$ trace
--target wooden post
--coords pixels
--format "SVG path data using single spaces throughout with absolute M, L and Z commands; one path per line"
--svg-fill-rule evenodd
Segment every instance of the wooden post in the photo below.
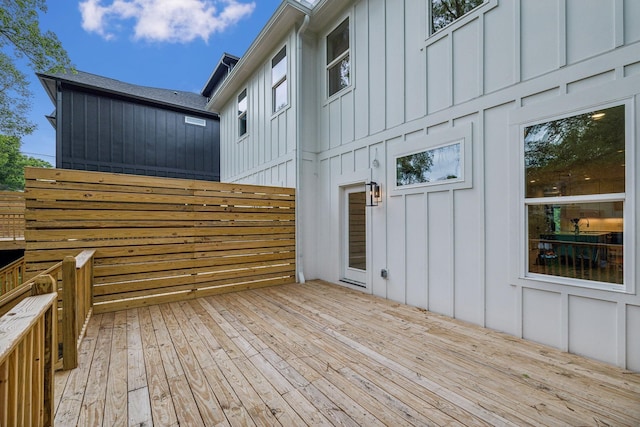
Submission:
M 44 356 L 43 399 L 43 412 L 42 416 L 43 426 L 52 426 L 54 418 L 54 367 L 57 350 L 55 344 L 55 330 L 57 310 L 55 303 L 44 313 Z M 31 292 L 32 296 L 40 295 L 48 293 L 54 293 L 56 289 L 56 280 L 50 275 L 42 275 L 37 277 L 32 287 Z
M 68 256 L 64 258 L 62 265 L 63 289 L 62 319 L 63 355 L 63 370 L 69 370 L 77 367 L 77 344 L 78 330 L 76 320 L 76 259 L 72 256 Z

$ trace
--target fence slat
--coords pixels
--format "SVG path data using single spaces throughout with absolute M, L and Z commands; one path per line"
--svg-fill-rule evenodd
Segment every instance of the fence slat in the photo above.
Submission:
M 93 311 L 98 313 L 170 298 L 189 298 L 204 293 L 228 291 L 295 281 L 295 189 L 123 175 L 106 173 L 26 168 L 27 242 L 26 258 L 28 273 L 41 270 L 69 254 L 77 254 L 84 248 L 95 249 L 94 259 L 95 267 L 83 274 L 91 274 L 97 287 L 86 293 L 77 288 L 78 311 L 83 312 L 97 294 Z M 86 279 L 78 273 L 77 286 Z M 76 328 L 81 329 L 81 318 L 76 318 Z

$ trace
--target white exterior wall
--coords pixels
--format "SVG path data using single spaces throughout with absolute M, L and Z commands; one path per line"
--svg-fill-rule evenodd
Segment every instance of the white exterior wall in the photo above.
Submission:
M 633 108 L 633 150 L 626 152 L 634 174 L 627 183 L 626 204 L 633 204 L 626 215 L 625 234 L 633 233 L 631 259 L 624 260 L 634 286 L 640 275 L 640 242 L 635 231 L 640 229 L 640 10 L 638 0 L 493 0 L 430 38 L 427 33 L 427 0 L 358 0 L 324 29 L 305 36 L 303 72 L 292 71 L 289 99 L 294 100 L 295 74 L 302 79 L 304 102 L 301 112 L 302 179 L 299 206 L 304 213 L 301 234 L 306 279 L 318 278 L 338 282 L 341 278 L 341 234 L 342 188 L 372 180 L 382 183 L 383 200 L 380 207 L 367 208 L 367 292 L 495 329 L 634 370 L 640 370 L 640 288 L 625 293 L 523 279 L 524 247 L 524 222 L 521 199 L 520 123 L 544 118 L 547 112 L 566 113 L 630 98 Z M 235 100 L 221 113 L 222 179 L 262 184 L 295 185 L 295 114 L 292 107 L 281 116 L 270 117 L 270 65 L 270 61 L 249 80 L 250 137 L 237 143 Z M 463 184 L 394 190 L 393 155 L 411 147 L 430 147 L 448 139 L 452 135 L 465 135 L 468 170 Z M 326 94 L 324 37 L 348 15 L 351 28 L 351 86 L 327 100 Z M 288 53 L 290 70 L 296 65 L 293 47 Z M 296 36 L 292 31 L 287 42 L 294 47 Z M 379 276 L 381 268 L 389 271 L 387 280 Z
M 341 279 L 340 237 L 341 186 L 373 180 L 384 184 L 382 206 L 367 209 L 369 225 L 368 292 L 625 367 L 640 371 L 640 298 L 634 293 L 614 292 L 522 279 L 520 273 L 524 260 L 523 222 L 520 197 L 521 171 L 519 121 L 540 119 L 544 111 L 566 107 L 565 113 L 631 97 L 635 105 L 633 130 L 637 148 L 640 130 L 640 3 L 633 0 L 495 0 L 434 36 L 426 37 L 426 1 L 361 0 L 318 36 L 318 70 L 324 65 L 324 36 L 348 15 L 352 26 L 352 87 L 327 101 L 324 77 L 320 75 L 318 138 L 318 232 L 313 236 L 318 244 L 318 277 L 335 282 Z M 403 147 L 430 146 L 457 129 L 471 129 L 471 188 L 425 187 L 394 192 L 393 154 L 402 152 Z M 627 202 L 636 203 L 635 215 L 627 219 L 625 234 L 638 230 L 639 187 L 627 183 Z M 626 270 L 640 264 L 639 251 L 625 264 Z M 635 154 L 635 182 L 639 181 L 638 148 Z M 388 269 L 388 280 L 379 277 L 382 268 Z M 632 280 L 638 282 L 638 268 Z M 376 158 L 380 167 L 371 167 Z
M 291 71 L 295 68 L 296 54 L 296 34 L 293 28 L 287 38 L 283 40 L 272 51 L 263 64 L 225 106 L 221 112 L 221 182 L 239 182 L 262 185 L 270 185 L 288 187 L 295 187 L 295 149 L 296 115 L 294 103 L 295 99 L 295 82 Z M 271 59 L 286 45 L 287 47 L 289 104 L 276 113 L 272 113 L 272 92 Z M 238 138 L 237 98 L 243 88 L 247 88 L 248 105 L 247 118 L 247 134 Z

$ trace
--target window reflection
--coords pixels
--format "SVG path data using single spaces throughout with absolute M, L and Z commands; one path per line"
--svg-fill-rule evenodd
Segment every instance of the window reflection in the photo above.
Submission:
M 622 105 L 539 124 L 525 128 L 524 135 L 525 148 L 526 194 L 528 198 L 583 195 L 592 194 L 623 193 L 625 189 L 625 129 L 624 125 L 625 107 Z
M 396 175 L 397 173 L 396 185 L 401 186 L 424 183 L 428 183 L 460 179 L 462 174 L 461 163 L 461 143 L 457 143 L 405 156 L 396 158 Z
M 613 202 L 534 205 L 528 207 L 529 272 L 619 284 L 623 284 L 623 202 Z

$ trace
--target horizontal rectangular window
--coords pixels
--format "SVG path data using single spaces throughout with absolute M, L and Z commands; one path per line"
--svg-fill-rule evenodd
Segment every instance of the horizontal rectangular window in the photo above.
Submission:
M 487 0 L 430 0 L 431 14 L 431 32 L 434 33 L 452 23 L 484 3 Z
M 461 156 L 462 142 L 456 142 L 456 143 L 396 158 L 396 186 L 403 186 L 415 184 L 432 183 L 455 180 L 460 180 L 462 176 Z
M 187 116 L 185 116 L 185 123 L 189 124 L 194 125 L 205 127 L 206 125 L 206 120 L 204 119 Z

